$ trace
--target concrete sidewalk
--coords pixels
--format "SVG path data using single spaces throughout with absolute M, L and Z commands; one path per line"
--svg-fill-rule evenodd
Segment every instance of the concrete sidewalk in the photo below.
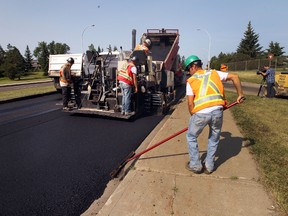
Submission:
M 135 164 L 135 169 L 131 169 L 99 212 L 88 211 L 83 215 L 120 216 L 146 216 L 157 215 L 164 216 L 168 215 L 187 216 L 226 216 L 247 216 L 251 215 L 256 216 L 277 215 L 273 202 L 269 197 L 262 185 L 258 181 L 259 177 L 256 165 L 250 154 L 248 149 L 243 145 L 243 138 L 237 127 L 229 110 L 224 111 L 224 122 L 220 142 L 216 156 L 216 170 L 210 175 L 203 174 L 197 175 L 185 169 L 185 165 L 189 159 L 187 148 L 186 133 L 185 132 L 150 151 L 143 155 Z M 188 126 L 189 114 L 187 108 L 187 103 L 185 99 L 178 104 L 175 110 L 156 135 L 149 145 L 151 146 Z M 199 149 L 202 156 L 206 154 L 207 146 L 208 128 L 205 129 L 199 139 Z

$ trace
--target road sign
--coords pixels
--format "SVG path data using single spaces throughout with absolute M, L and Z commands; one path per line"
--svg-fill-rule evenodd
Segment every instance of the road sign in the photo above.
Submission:
M 268 59 L 271 60 L 273 59 L 274 55 L 275 54 L 268 54 Z

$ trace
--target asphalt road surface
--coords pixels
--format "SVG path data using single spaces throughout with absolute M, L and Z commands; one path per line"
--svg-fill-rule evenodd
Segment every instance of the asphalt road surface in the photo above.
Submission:
M 111 179 L 110 174 L 126 156 L 137 148 L 146 137 L 162 119 L 162 116 L 149 116 L 130 121 L 111 119 L 94 116 L 85 116 L 73 115 L 61 112 L 61 96 L 56 94 L 37 98 L 13 102 L 0 105 L 0 163 L 1 167 L 0 178 L 0 215 L 18 216 L 33 215 L 49 216 L 80 215 L 90 206 L 93 201 L 101 197 L 107 184 Z

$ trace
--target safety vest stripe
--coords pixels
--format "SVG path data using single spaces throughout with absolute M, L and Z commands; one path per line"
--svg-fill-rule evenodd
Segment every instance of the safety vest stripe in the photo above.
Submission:
M 132 81 L 132 79 L 124 70 L 124 72 L 121 70 L 120 69 L 119 75 L 129 80 L 130 81 Z
M 194 106 L 194 109 L 198 109 L 199 107 L 204 106 L 208 104 L 209 105 L 213 104 L 216 105 L 222 105 L 223 104 L 223 100 L 221 99 L 216 99 L 214 100 L 205 102 L 201 104 L 197 105 Z M 208 105 L 207 107 L 209 107 Z
M 208 82 L 210 79 L 210 74 L 204 74 L 206 75 L 202 78 L 204 78 L 201 82 L 201 90 L 200 97 L 202 97 L 206 95 L 207 90 L 208 86 Z
M 209 76 L 211 73 L 211 71 L 204 71 L 204 74 L 193 74 L 192 77 L 198 79 L 200 79 L 204 77 L 205 76 Z
M 211 89 L 212 87 L 215 92 L 220 94 L 220 92 L 218 88 L 215 83 L 211 80 L 210 80 L 209 84 L 211 87 Z
M 199 99 L 194 101 L 195 108 L 198 104 L 199 105 L 203 103 L 209 102 L 210 100 L 210 102 L 214 100 L 219 100 L 223 101 L 224 99 L 222 95 L 218 94 L 216 95 L 210 95 L 206 97 L 199 98 Z

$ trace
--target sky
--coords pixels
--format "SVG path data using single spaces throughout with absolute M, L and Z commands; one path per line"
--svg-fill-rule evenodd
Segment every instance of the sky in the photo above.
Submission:
M 98 45 L 105 50 L 109 45 L 118 47 L 122 46 L 124 50 L 132 50 L 132 29 L 136 29 L 136 38 L 139 43 L 141 35 L 149 29 L 178 29 L 180 36 L 180 47 L 179 54 L 183 56 L 196 55 L 205 63 L 209 57 L 218 56 L 220 52 L 225 53 L 236 52 L 238 47 L 250 20 L 254 32 L 259 35 L 259 42 L 263 49 L 268 49 L 271 41 L 279 43 L 286 55 L 288 55 L 288 0 L 282 0 L 233 0 L 147 0 L 143 1 L 137 0 L 49 0 L 42 1 L 37 0 L 0 0 L 0 44 L 5 51 L 8 44 L 16 47 L 24 55 L 27 45 L 32 53 L 41 41 L 47 42 L 66 43 L 70 48 L 70 53 L 82 53 L 82 43 L 85 51 L 91 43 L 97 50 Z

